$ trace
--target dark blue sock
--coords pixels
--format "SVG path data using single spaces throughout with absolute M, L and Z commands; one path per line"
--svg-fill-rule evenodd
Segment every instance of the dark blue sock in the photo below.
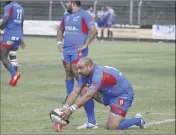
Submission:
M 87 115 L 88 121 L 88 123 L 95 124 L 96 124 L 96 122 L 94 112 L 94 103 L 93 99 L 90 99 L 84 106 L 85 111 Z
M 11 76 L 14 76 L 16 73 L 16 71 L 13 66 L 9 66 L 8 69 L 9 73 L 10 71 Z
M 141 119 L 139 118 L 134 118 L 128 119 L 124 118 L 120 123 L 119 128 L 121 130 L 123 130 L 135 125 L 137 126 L 140 125 L 141 121 Z
M 65 80 L 66 88 L 67 92 L 67 96 L 73 91 L 74 83 L 74 79 L 72 80 Z

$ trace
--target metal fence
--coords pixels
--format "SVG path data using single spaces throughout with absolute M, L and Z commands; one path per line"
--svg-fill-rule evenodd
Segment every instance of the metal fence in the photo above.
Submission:
M 83 1 L 82 4 L 83 8 L 87 9 L 87 6 L 92 5 L 94 8 L 95 12 L 105 5 L 109 5 L 114 9 L 116 16 L 116 23 L 119 24 L 125 24 L 142 25 L 163 24 L 175 24 L 175 1 L 167 1 L 169 0 L 161 1 L 150 1 L 140 0 L 142 1 L 136 0 L 132 0 L 126 1 L 122 0 L 110 1 L 100 1 L 96 2 L 98 1 Z M 53 0 L 43 1 L 34 1 L 30 0 L 32 1 L 21 1 L 20 3 L 24 6 L 25 10 L 25 19 L 28 20 L 60 20 L 63 15 L 64 11 L 64 3 L 60 1 Z M 3 7 L 1 3 L 1 8 L 0 12 L 1 16 L 3 13 L 2 7 Z

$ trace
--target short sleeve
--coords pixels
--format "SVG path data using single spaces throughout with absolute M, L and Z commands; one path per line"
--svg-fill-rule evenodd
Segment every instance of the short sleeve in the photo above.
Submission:
M 84 19 L 87 26 L 87 28 L 89 28 L 96 25 L 95 24 L 93 17 L 87 12 L 85 12 L 83 16 Z
M 77 88 L 81 88 L 80 89 L 86 84 L 86 80 L 85 77 L 81 76 L 80 77 L 79 75 L 78 80 Z
M 88 89 L 89 90 L 99 91 L 101 89 L 103 81 L 103 72 L 101 71 L 97 72 L 99 73 L 94 73 L 93 77 L 92 78 L 92 82 Z
M 59 25 L 60 30 L 61 29 L 65 29 L 65 18 L 64 20 L 65 16 L 64 16 L 61 21 Z
M 8 5 L 6 5 L 4 9 L 4 16 L 8 16 L 11 17 L 13 13 L 13 7 L 12 7 Z

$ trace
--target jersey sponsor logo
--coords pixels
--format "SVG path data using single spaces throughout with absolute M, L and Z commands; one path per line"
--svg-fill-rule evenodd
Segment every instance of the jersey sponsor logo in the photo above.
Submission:
M 20 40 L 20 37 L 17 37 L 13 36 L 12 35 L 11 40 L 15 41 Z
M 78 29 L 74 26 L 65 26 L 65 29 L 71 31 L 78 31 Z
M 73 21 L 75 22 L 79 21 L 80 16 L 75 16 L 77 17 L 73 17 Z
M 119 105 L 124 106 L 125 102 L 125 100 L 123 99 L 119 99 L 118 102 Z

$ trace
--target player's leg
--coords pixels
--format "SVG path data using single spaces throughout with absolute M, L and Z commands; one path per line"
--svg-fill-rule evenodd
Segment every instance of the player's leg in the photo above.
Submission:
M 9 58 L 12 65 L 15 69 L 17 71 L 18 70 L 18 66 L 17 53 L 18 48 L 12 48 L 9 53 Z
M 111 40 L 115 39 L 113 38 L 113 34 L 112 25 L 110 29 L 109 28 L 110 34 L 110 40 Z
M 92 124 L 93 126 L 91 126 L 92 128 L 95 124 L 96 126 L 96 122 L 94 112 L 94 103 L 93 99 L 90 99 L 84 106 L 85 111 L 87 115 L 88 121 L 88 123 Z M 83 57 L 86 57 L 88 54 L 88 49 L 85 49 L 81 52 L 76 52 L 75 55 L 72 55 L 72 66 L 71 64 L 72 68 L 72 72 L 74 75 L 76 79 L 78 75 L 78 74 L 76 65 L 79 60 Z M 77 127 L 77 129 L 80 129 L 91 128 L 86 126 L 85 127 L 85 123 L 84 125 Z
M 144 120 L 142 117 L 142 116 L 132 118 L 126 119 L 128 118 L 125 118 L 127 111 L 128 113 L 128 108 L 130 107 L 132 103 L 132 99 L 129 100 L 121 98 L 114 98 L 110 100 L 110 109 L 111 107 L 110 111 L 107 124 L 107 129 L 118 129 L 122 130 L 127 129 L 132 126 L 139 126 L 140 128 L 144 128 L 145 121 Z
M 62 61 L 65 69 L 66 77 L 65 82 L 67 94 L 66 98 L 63 102 L 63 104 L 64 104 L 69 94 L 72 92 L 74 84 L 74 77 L 71 70 L 71 56 L 66 54 L 63 54 L 63 58 Z
M 93 99 L 102 104 L 106 106 L 109 105 L 109 99 L 105 94 L 104 96 L 102 92 L 97 92 L 97 93 L 93 98 Z
M 77 68 L 77 62 L 82 58 L 88 56 L 88 49 L 84 49 L 82 52 L 78 52 L 76 51 L 72 54 L 71 59 L 71 69 L 73 74 L 76 79 L 77 79 L 78 75 Z
M 89 100 L 86 104 L 85 106 L 84 104 L 84 108 L 86 112 L 88 120 L 85 124 L 82 125 L 77 127 L 77 129 L 90 129 L 90 128 L 94 129 L 98 128 L 98 124 L 96 122 L 94 112 L 94 103 L 92 98 L 91 100 Z M 87 92 L 88 86 L 86 85 L 82 90 L 80 94 L 80 96 L 82 96 Z
M 104 38 L 104 31 L 105 23 L 104 19 L 101 19 L 101 25 L 100 23 L 101 32 L 101 36 L 103 40 Z
M 15 47 L 15 41 L 8 40 L 10 39 L 7 37 L 3 37 L 3 40 L 0 47 L 0 58 L 3 64 L 7 69 L 10 73 L 12 78 L 11 77 L 11 82 L 10 80 L 9 85 L 14 86 L 16 85 L 19 78 L 20 78 L 20 74 L 17 72 L 16 71 L 12 65 L 8 58 L 9 53 L 11 49 L 11 47 L 12 49 L 14 45 Z
M 110 40 L 114 39 L 113 38 L 113 37 L 112 24 L 110 23 L 108 24 L 107 25 L 107 30 L 108 34 L 107 32 L 108 38 Z
M 9 60 L 8 57 L 8 55 L 11 49 L 11 46 L 3 44 L 1 44 L 0 52 L 1 56 L 0 54 L 1 57 L 0 57 L 3 64 L 7 69 L 10 73 L 12 77 L 13 76 L 14 76 L 16 72 Z
M 102 25 L 101 30 L 101 35 L 103 41 L 104 38 L 104 27 Z

